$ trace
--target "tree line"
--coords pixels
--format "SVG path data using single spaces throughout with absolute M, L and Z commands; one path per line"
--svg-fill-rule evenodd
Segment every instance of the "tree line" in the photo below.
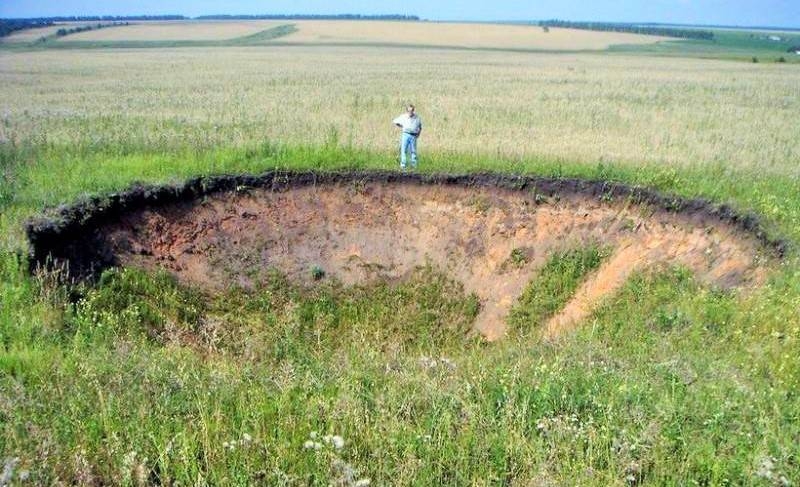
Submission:
M 671 27 L 622 23 L 584 22 L 566 21 L 554 19 L 538 22 L 541 27 L 556 27 L 589 30 L 631 33 L 669 37 L 704 40 L 714 40 L 714 33 L 708 30 L 690 29 L 684 29 Z
M 31 19 L 0 19 L 0 37 L 7 36 L 14 32 L 21 30 L 49 26 L 53 24 L 53 20 Z
M 104 24 L 100 23 L 93 25 L 84 25 L 67 28 L 61 28 L 56 31 L 56 36 L 62 37 L 70 34 L 82 32 L 104 28 L 108 27 L 124 25 L 129 25 L 129 22 L 125 21 L 126 22 L 118 22 L 108 23 Z
M 0 21 L 18 22 L 49 22 L 48 26 L 54 22 L 86 22 L 109 21 L 152 21 L 175 20 L 186 20 L 190 18 L 182 15 L 130 15 L 120 16 L 106 15 L 104 16 L 65 16 L 37 17 L 14 19 L 0 19 Z

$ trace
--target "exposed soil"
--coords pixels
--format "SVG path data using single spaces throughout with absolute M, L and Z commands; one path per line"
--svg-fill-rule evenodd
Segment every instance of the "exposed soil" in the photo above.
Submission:
M 176 185 L 149 186 L 135 185 L 126 191 L 88 198 L 47 212 L 27 223 L 32 272 L 42 267 L 65 269 L 69 281 L 93 279 L 104 269 L 118 264 L 168 268 L 183 282 L 203 287 L 210 292 L 233 285 L 250 286 L 263 279 L 273 267 L 300 281 L 311 281 L 314 267 L 346 283 L 361 283 L 376 279 L 401 279 L 417 266 L 431 262 L 480 297 L 482 306 L 474 329 L 491 340 L 504 335 L 506 314 L 552 251 L 591 242 L 613 249 L 598 271 L 587 278 L 567 305 L 544 326 L 545 336 L 555 337 L 585 318 L 604 298 L 619 288 L 633 272 L 648 266 L 676 263 L 690 267 L 703 281 L 725 288 L 754 286 L 764 280 L 764 260 L 785 255 L 788 244 L 765 233 L 757 217 L 700 199 L 689 200 L 639 187 L 600 181 L 492 174 L 448 175 L 401 174 L 394 172 L 273 172 L 256 175 L 234 175 L 195 178 Z
M 305 185 L 283 191 L 261 188 L 219 193 L 207 198 L 138 209 L 97 227 L 105 240 L 106 250 L 118 264 L 148 268 L 165 267 L 182 281 L 213 292 L 234 285 L 249 287 L 268 277 L 270 269 L 278 269 L 296 281 L 311 282 L 314 267 L 324 270 L 326 279 L 335 278 L 347 284 L 365 283 L 375 279 L 401 279 L 420 265 L 430 263 L 462 283 L 466 292 L 478 295 L 482 307 L 473 328 L 491 340 L 504 336 L 507 314 L 539 268 L 554 251 L 581 244 L 596 243 L 613 249 L 603 265 L 582 284 L 571 301 L 545 325 L 545 334 L 553 338 L 581 321 L 607 296 L 619 289 L 633 272 L 651 265 L 680 264 L 689 267 L 704 282 L 728 288 L 755 285 L 763 280 L 764 271 L 759 258 L 760 246 L 756 239 L 733 226 L 698 215 L 682 215 L 650 207 L 573 194 L 554 197 L 502 187 L 356 181 L 337 184 Z

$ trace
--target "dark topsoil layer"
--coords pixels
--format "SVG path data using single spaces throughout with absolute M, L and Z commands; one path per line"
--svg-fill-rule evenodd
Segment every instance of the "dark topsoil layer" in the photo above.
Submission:
M 788 247 L 787 241 L 768 236 L 756 215 L 738 213 L 729 205 L 716 205 L 705 199 L 688 199 L 672 195 L 665 195 L 650 189 L 603 181 L 508 175 L 485 173 L 461 175 L 384 172 L 308 172 L 273 171 L 258 175 L 225 175 L 194 178 L 178 185 L 149 185 L 135 184 L 125 191 L 86 198 L 71 205 L 61 206 L 27 222 L 26 230 L 30 245 L 30 270 L 53 266 L 55 262 L 66 266 L 71 279 L 95 278 L 102 270 L 117 264 L 116 259 L 102 231 L 103 226 L 119 219 L 121 215 L 140 210 L 196 200 L 216 193 L 245 191 L 250 188 L 284 191 L 303 186 L 372 183 L 436 185 L 455 185 L 465 187 L 488 187 L 531 192 L 538 197 L 577 196 L 606 200 L 627 200 L 634 204 L 651 206 L 655 209 L 684 215 L 690 218 L 724 223 L 751 235 L 778 257 L 784 257 Z

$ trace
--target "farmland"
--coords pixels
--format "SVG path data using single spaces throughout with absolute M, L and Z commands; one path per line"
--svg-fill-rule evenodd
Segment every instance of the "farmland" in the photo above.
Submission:
M 73 35 L 68 40 L 75 41 L 171 41 L 178 40 L 221 40 L 247 36 L 281 24 L 278 22 L 262 21 L 219 22 L 211 21 L 153 21 L 149 22 L 140 22 L 113 29 L 88 31 Z
M 55 35 L 58 30 L 64 28 L 70 28 L 79 27 L 93 24 L 89 22 L 75 22 L 73 23 L 60 23 L 44 27 L 35 28 L 22 30 L 15 32 L 8 36 L 0 39 L 0 43 L 26 43 L 35 42 L 42 38 Z
M 548 33 L 535 26 L 480 24 L 400 22 L 395 23 L 354 21 L 348 22 L 302 21 L 297 23 L 297 31 L 283 39 L 287 42 L 322 44 L 340 44 L 344 43 L 363 44 L 424 45 L 472 48 L 559 50 L 602 50 L 614 44 L 651 44 L 665 39 L 657 37 L 585 31 L 570 29 L 551 29 Z
M 281 42 L 304 44 L 371 44 L 437 46 L 472 48 L 559 50 L 602 50 L 614 44 L 645 44 L 657 42 L 664 39 L 658 37 L 573 30 L 569 29 L 553 29 L 546 34 L 540 27 L 511 25 L 414 22 L 356 21 L 317 21 L 302 20 L 292 22 L 295 32 L 281 39 Z M 229 39 L 248 35 L 281 24 L 277 21 L 173 21 L 169 22 L 141 22 L 121 28 L 86 32 L 71 36 L 63 41 L 125 41 L 212 40 Z
M 369 477 L 374 485 L 542 485 L 776 484 L 800 481 L 800 401 L 800 266 L 795 249 L 800 239 L 800 64 L 730 60 L 749 56 L 746 44 L 729 59 L 698 59 L 693 53 L 661 55 L 658 44 L 604 51 L 632 36 L 589 32 L 578 38 L 532 27 L 437 25 L 442 34 L 413 31 L 420 47 L 396 46 L 372 23 L 296 21 L 297 31 L 256 46 L 100 48 L 94 45 L 0 50 L 0 458 L 35 483 L 350 485 Z M 395 136 L 390 121 L 411 100 L 426 123 L 420 146 L 422 172 L 493 172 L 606 180 L 642 185 L 691 198 L 699 196 L 758 214 L 770 236 L 789 239 L 790 251 L 784 258 L 758 260 L 769 271 L 762 284 L 737 291 L 707 284 L 686 267 L 665 265 L 638 270 L 571 333 L 546 341 L 539 332 L 555 300 L 559 306 L 608 255 L 605 247 L 590 246 L 538 257 L 542 267 L 512 312 L 507 337 L 490 343 L 466 332 L 481 311 L 475 296 L 442 270 L 425 264 L 402 280 L 350 286 L 325 278 L 307 285 L 275 272 L 254 288 L 227 286 L 213 295 L 164 271 L 134 268 L 110 270 L 97 282 L 70 289 L 27 272 L 24 221 L 50 207 L 128 187 L 132 182 L 169 183 L 200 175 L 288 170 L 396 169 Z M 257 21 L 203 29 L 203 22 L 122 26 L 66 36 L 52 44 L 84 41 L 220 41 L 254 34 L 286 22 Z M 470 203 L 482 217 L 493 209 L 476 200 Z M 650 213 L 624 208 L 640 219 Z

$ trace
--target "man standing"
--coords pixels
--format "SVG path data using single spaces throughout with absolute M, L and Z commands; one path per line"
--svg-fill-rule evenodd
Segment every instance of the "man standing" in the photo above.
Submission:
M 409 104 L 406 109 L 406 113 L 395 118 L 393 122 L 396 126 L 401 128 L 402 132 L 400 144 L 400 163 L 401 169 L 405 170 L 407 159 L 407 152 L 411 154 L 411 165 L 415 170 L 417 167 L 417 155 L 416 151 L 417 139 L 420 135 L 422 130 L 422 125 L 420 117 L 416 115 L 414 105 Z

